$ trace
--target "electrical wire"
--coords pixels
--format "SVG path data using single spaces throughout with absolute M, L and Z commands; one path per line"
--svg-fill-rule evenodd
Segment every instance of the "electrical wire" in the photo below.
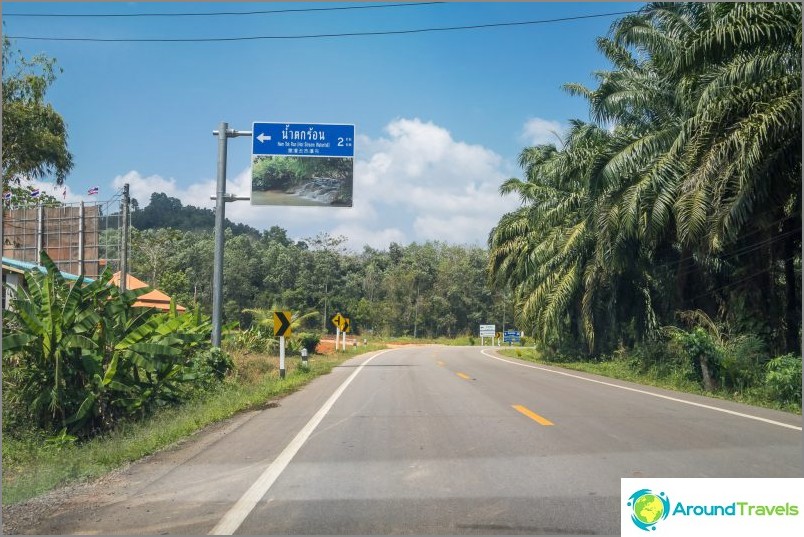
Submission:
M 51 17 L 74 18 L 120 18 L 143 17 L 197 17 L 220 16 L 245 16 L 269 14 L 297 13 L 355 10 L 364 9 L 374 9 L 404 7 L 415 7 L 442 4 L 447 2 L 410 2 L 412 3 L 382 4 L 317 8 L 298 8 L 237 12 L 211 12 L 193 13 L 189 12 L 177 13 L 125 13 L 115 14 L 111 13 L 97 14 L 40 13 L 5 13 L 4 17 Z
M 405 30 L 375 31 L 322 34 L 310 34 L 279 36 L 258 36 L 207 38 L 82 38 L 19 36 L 6 36 L 10 39 L 42 41 L 82 42 L 168 43 L 221 42 L 251 41 L 258 40 L 292 40 L 330 38 L 359 37 L 394 35 L 407 35 L 425 33 L 483 29 L 543 24 L 625 15 L 638 13 L 638 10 L 625 11 L 537 20 L 458 26 L 424 28 Z
M 763 274 L 771 271 L 774 267 L 766 267 L 749 276 L 744 277 L 727 284 L 715 288 L 711 290 L 707 291 L 688 299 L 689 303 L 694 303 L 695 300 L 710 296 L 716 296 L 718 292 L 723 291 L 732 287 L 738 286 L 751 280 Z M 786 262 L 791 260 L 795 260 L 795 256 L 791 257 L 778 259 L 777 261 Z

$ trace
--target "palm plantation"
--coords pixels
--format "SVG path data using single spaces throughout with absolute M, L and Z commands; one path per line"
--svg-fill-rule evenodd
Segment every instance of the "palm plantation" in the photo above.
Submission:
M 613 68 L 595 74 L 599 85 L 595 89 L 567 83 L 566 90 L 588 100 L 593 123 L 574 122 L 559 147 L 548 145 L 523 149 L 520 159 L 526 178 L 506 181 L 500 193 L 520 195 L 522 208 L 503 217 L 489 237 L 491 276 L 496 283 L 516 289 L 523 321 L 547 345 L 562 352 L 597 356 L 670 337 L 683 346 L 685 336 L 662 327 L 705 328 L 703 338 L 713 340 L 718 333 L 763 349 L 766 358 L 787 353 L 800 354 L 801 305 L 801 4 L 766 4 L 652 3 L 635 15 L 619 20 L 597 44 Z M 706 384 L 720 364 L 704 352 L 693 351 Z

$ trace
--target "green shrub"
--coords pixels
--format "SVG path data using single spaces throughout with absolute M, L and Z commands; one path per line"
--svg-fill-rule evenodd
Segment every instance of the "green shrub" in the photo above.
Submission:
M 742 391 L 753 386 L 759 386 L 764 379 L 763 363 L 768 359 L 765 351 L 765 347 L 761 339 L 754 335 L 746 334 L 731 339 L 723 345 L 720 364 L 720 373 L 721 383 L 724 388 Z
M 277 352 L 278 346 L 278 341 L 272 334 L 268 334 L 262 326 L 255 325 L 245 330 L 234 330 L 227 333 L 224 342 L 225 346 L 234 350 L 242 350 L 253 353 L 273 353 Z
M 707 391 L 713 388 L 712 382 L 718 378 L 723 352 L 722 346 L 718 344 L 713 336 L 700 326 L 696 326 L 691 331 L 675 328 L 670 331 L 671 339 L 686 356 L 689 360 L 697 379 Z
M 668 341 L 662 340 L 649 340 L 636 345 L 630 352 L 621 351 L 614 355 L 621 354 L 633 370 L 643 374 L 651 371 L 655 377 L 671 377 L 681 380 L 699 380 L 696 370 L 689 355 L 678 342 L 672 339 Z
M 298 340 L 300 344 L 300 349 L 303 348 L 307 349 L 309 355 L 315 354 L 317 346 L 320 342 L 320 335 L 313 333 L 303 332 L 293 337 Z
M 792 404 L 801 407 L 802 397 L 802 357 L 791 354 L 787 354 L 770 360 L 765 366 L 765 389 L 771 398 L 782 404 Z
M 234 363 L 231 357 L 219 348 L 212 347 L 202 352 L 195 354 L 190 361 L 186 376 L 189 380 L 191 375 L 196 382 L 196 387 L 201 387 L 204 389 L 209 389 L 220 383 L 230 371 L 234 370 Z

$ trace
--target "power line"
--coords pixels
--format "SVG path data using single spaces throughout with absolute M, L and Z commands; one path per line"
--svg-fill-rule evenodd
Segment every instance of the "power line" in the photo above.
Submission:
M 703 298 L 711 295 L 714 296 L 719 291 L 723 291 L 732 287 L 734 287 L 749 281 L 765 273 L 773 270 L 773 267 L 766 267 L 749 276 L 741 278 L 730 283 L 725 284 L 695 296 L 689 299 L 689 304 L 700 298 Z M 794 260 L 795 256 L 784 258 L 777 260 L 784 262 Z
M 338 33 L 332 34 L 317 34 L 282 36 L 260 36 L 217 38 L 70 38 L 48 37 L 18 36 L 8 36 L 9 39 L 48 41 L 97 42 L 158 42 L 162 43 L 173 42 L 220 42 L 266 40 L 288 40 L 350 37 L 419 34 L 418 33 L 470 30 L 543 24 L 634 14 L 640 11 L 626 11 L 538 20 L 459 26 L 383 31 Z
M 426 6 L 447 3 L 445 2 L 413 2 L 411 3 L 387 4 L 379 4 L 339 7 L 313 8 L 300 8 L 238 12 L 172 13 L 132 13 L 114 14 L 110 13 L 100 14 L 37 13 L 5 13 L 4 17 L 36 17 L 103 18 L 160 17 L 195 17 L 218 16 L 235 16 L 292 13 L 348 10 Z
M 769 238 L 764 238 L 756 242 L 750 243 L 735 250 L 726 252 L 721 255 L 714 255 L 710 261 L 728 263 L 734 261 L 739 257 L 757 251 L 793 236 L 801 232 L 801 228 L 775 234 Z M 701 270 L 706 270 L 705 261 L 698 260 L 693 256 L 686 259 L 681 258 L 672 261 L 651 263 L 650 268 L 652 275 L 658 270 L 678 271 L 673 273 L 675 277 L 686 276 L 700 273 Z M 693 265 L 688 268 L 681 268 L 686 263 L 690 263 Z M 796 215 L 780 219 L 779 222 L 797 216 Z M 746 236 L 753 234 L 753 232 L 745 235 Z

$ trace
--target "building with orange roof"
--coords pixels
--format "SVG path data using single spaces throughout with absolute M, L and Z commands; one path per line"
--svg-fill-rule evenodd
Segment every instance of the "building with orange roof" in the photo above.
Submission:
M 133 305 L 135 307 L 150 307 L 162 310 L 168 311 L 170 308 L 171 297 L 156 289 L 152 289 L 148 293 L 141 295 Z M 151 287 L 130 274 L 126 274 L 126 289 L 130 290 Z M 120 270 L 113 275 L 111 283 L 120 287 Z M 181 312 L 187 312 L 186 308 L 177 304 L 176 311 Z

